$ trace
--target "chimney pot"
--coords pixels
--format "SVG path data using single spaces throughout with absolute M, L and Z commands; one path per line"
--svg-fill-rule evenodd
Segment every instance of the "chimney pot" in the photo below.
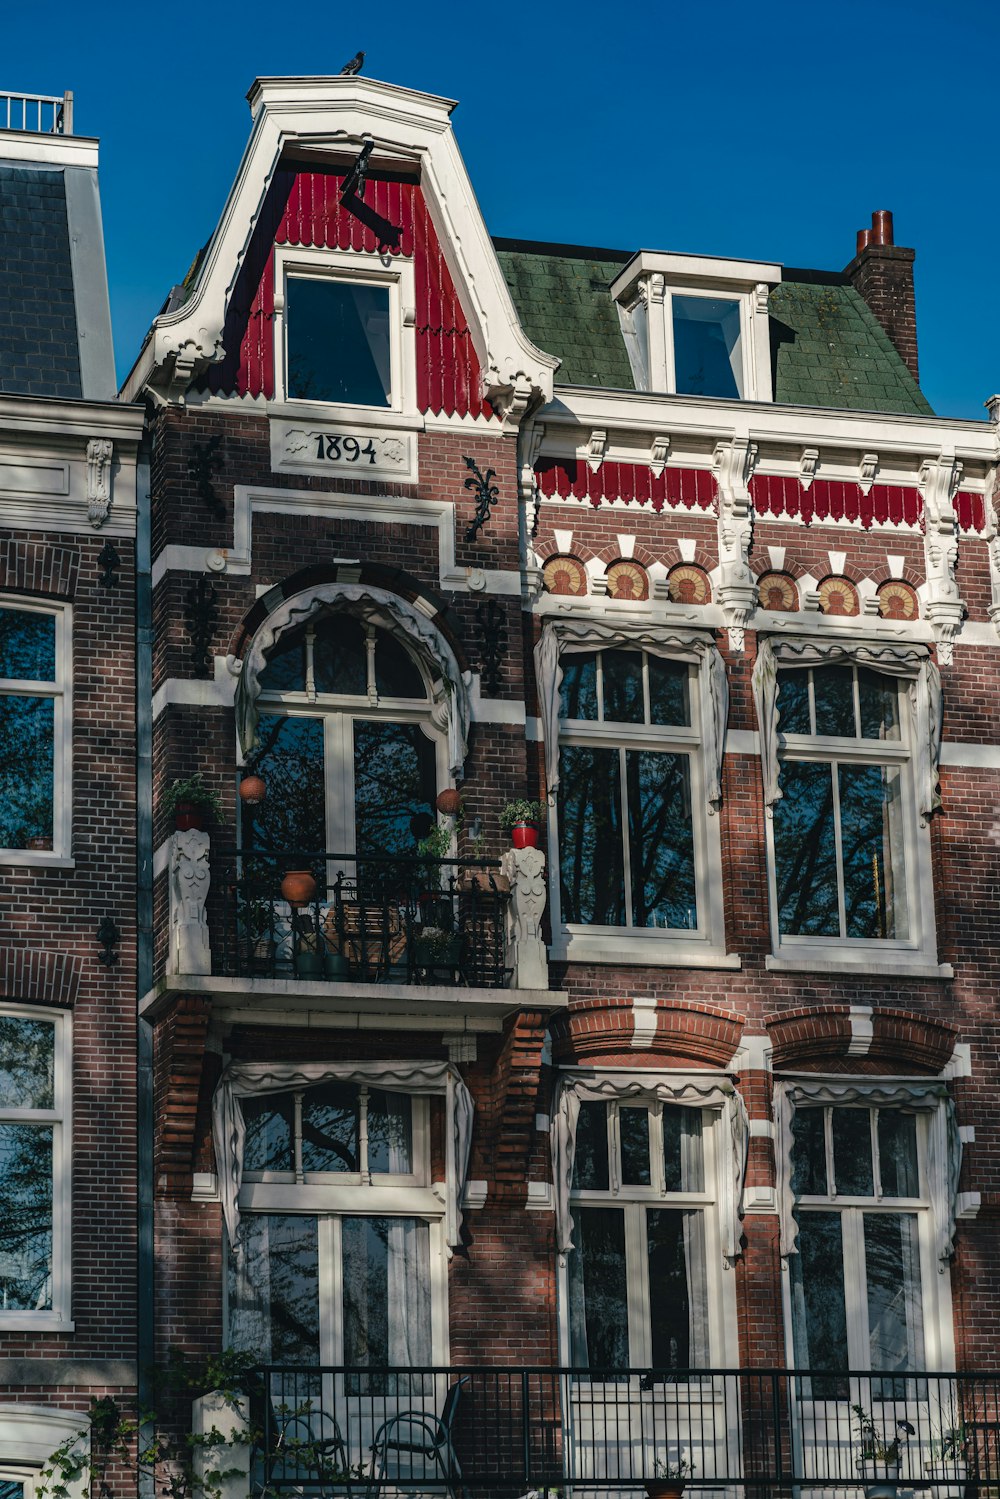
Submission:
M 873 231 L 870 229 L 862 229 L 857 232 L 857 241 L 856 252 L 859 256 L 871 243 Z
M 874 211 L 872 218 L 872 243 L 882 246 L 894 246 L 893 222 L 892 212 L 885 210 Z

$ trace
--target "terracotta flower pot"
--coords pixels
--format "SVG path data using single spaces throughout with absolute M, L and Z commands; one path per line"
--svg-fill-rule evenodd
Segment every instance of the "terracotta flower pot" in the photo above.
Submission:
M 175 828 L 180 831 L 193 830 L 203 830 L 207 819 L 206 809 L 203 805 L 189 802 L 178 802 L 174 810 Z
M 241 781 L 239 787 L 239 795 L 244 804 L 251 806 L 255 806 L 263 803 L 266 797 L 266 784 L 262 777 L 255 775 L 246 775 Z
M 462 808 L 462 800 L 460 792 L 453 788 L 446 788 L 438 794 L 436 801 L 437 810 L 443 815 L 456 816 Z
M 288 871 L 283 878 L 280 887 L 283 898 L 292 906 L 299 906 L 307 904 L 315 898 L 317 890 L 317 883 L 311 871 L 307 870 Z
M 511 829 L 511 839 L 515 849 L 537 848 L 539 840 L 539 829 L 534 823 L 522 822 L 513 825 Z
M 657 1479 L 644 1483 L 648 1499 L 681 1499 L 685 1487 L 684 1480 Z

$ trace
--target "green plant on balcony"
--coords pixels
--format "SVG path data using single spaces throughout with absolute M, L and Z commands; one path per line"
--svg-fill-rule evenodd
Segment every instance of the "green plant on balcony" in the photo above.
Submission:
M 201 827 L 207 819 L 221 823 L 223 816 L 223 805 L 218 793 L 204 783 L 203 772 L 197 771 L 191 777 L 174 779 L 163 793 L 161 804 L 165 815 L 174 818 L 178 827 Z

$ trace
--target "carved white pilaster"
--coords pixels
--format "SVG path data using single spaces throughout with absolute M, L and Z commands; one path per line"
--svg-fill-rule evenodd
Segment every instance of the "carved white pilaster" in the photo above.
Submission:
M 996 631 L 1000 636 L 1000 527 L 996 507 L 998 497 L 998 469 L 994 466 L 987 480 L 985 507 L 985 538 L 987 542 L 991 587 L 991 602 L 987 610 Z
M 541 850 L 536 848 L 511 849 L 503 855 L 501 870 L 510 882 L 511 896 L 507 909 L 507 962 L 513 969 L 513 986 L 522 989 L 548 989 L 547 954 L 541 931 L 541 924 L 546 901 L 545 858 Z
M 649 461 L 651 470 L 658 479 L 665 468 L 670 446 L 670 436 L 665 434 L 657 434 L 652 437 Z
M 586 459 L 588 466 L 593 472 L 597 472 L 603 464 L 607 446 L 608 436 L 607 431 L 603 429 L 593 429 L 589 439 Z
M 748 487 L 757 456 L 757 445 L 744 438 L 733 438 L 729 443 L 719 443 L 715 450 L 713 467 L 718 491 L 718 524 L 719 564 L 716 597 L 725 617 L 731 649 L 742 652 L 745 629 L 753 615 L 757 596 L 756 584 L 748 562 L 753 530 L 752 502 Z
M 938 657 L 941 665 L 949 665 L 952 659 L 954 642 L 966 610 L 956 580 L 958 549 L 958 524 L 953 502 L 960 480 L 963 466 L 950 451 L 942 451 L 937 458 L 925 460 L 920 469 L 919 483 L 923 499 L 925 566 L 925 614 L 932 626 L 938 646 Z
M 86 492 L 88 519 L 95 529 L 100 528 L 108 517 L 111 500 L 111 462 L 113 450 L 112 440 L 104 438 L 88 440 L 86 452 L 87 462 Z
M 206 908 L 210 879 L 209 851 L 210 841 L 208 833 L 194 829 L 172 833 L 169 844 L 169 889 L 170 945 L 167 967 L 170 974 L 211 974 L 211 953 Z
M 863 494 L 868 495 L 875 481 L 878 467 L 878 455 L 873 453 L 864 453 L 861 458 L 859 465 L 858 482 Z

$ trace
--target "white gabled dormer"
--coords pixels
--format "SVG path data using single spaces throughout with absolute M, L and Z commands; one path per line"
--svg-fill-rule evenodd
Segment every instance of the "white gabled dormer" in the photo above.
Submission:
M 776 264 L 657 252 L 639 251 L 610 285 L 616 303 L 636 385 L 638 390 L 738 400 L 773 400 L 768 309 L 769 288 L 781 282 L 781 267 Z

